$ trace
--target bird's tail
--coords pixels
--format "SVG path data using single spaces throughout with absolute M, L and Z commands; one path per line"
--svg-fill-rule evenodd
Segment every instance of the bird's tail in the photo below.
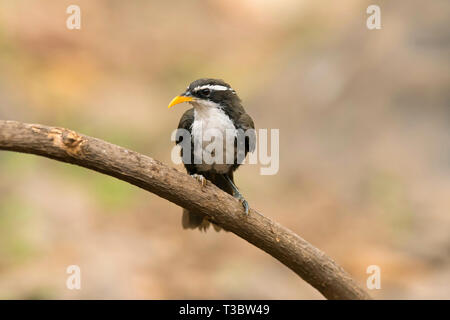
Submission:
M 195 229 L 197 228 L 202 231 L 206 231 L 211 224 L 216 231 L 220 231 L 222 228 L 215 224 L 209 221 L 207 217 L 201 213 L 193 212 L 183 209 L 182 220 L 182 225 L 183 229 Z M 217 174 L 205 172 L 201 174 L 209 181 L 224 191 L 232 195 L 233 194 L 233 190 L 226 179 L 221 174 Z M 229 176 L 233 182 L 233 174 L 234 173 L 230 172 Z

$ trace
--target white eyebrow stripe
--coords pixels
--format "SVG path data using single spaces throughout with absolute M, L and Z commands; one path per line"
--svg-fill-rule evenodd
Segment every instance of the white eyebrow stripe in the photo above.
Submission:
M 226 86 L 220 85 L 202 85 L 204 86 L 199 86 L 195 87 L 192 91 L 197 91 L 205 89 L 207 89 L 219 91 L 224 91 L 229 90 L 234 91 L 234 90 Z

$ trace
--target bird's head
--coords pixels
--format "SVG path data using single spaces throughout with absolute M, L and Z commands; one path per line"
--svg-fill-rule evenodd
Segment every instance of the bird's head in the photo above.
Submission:
M 240 105 L 240 100 L 235 91 L 231 87 L 230 85 L 219 79 L 200 79 L 193 82 L 187 87 L 186 91 L 173 99 L 168 106 L 168 109 L 175 105 L 184 102 L 188 102 L 194 106 L 194 108 L 232 108 L 233 106 Z

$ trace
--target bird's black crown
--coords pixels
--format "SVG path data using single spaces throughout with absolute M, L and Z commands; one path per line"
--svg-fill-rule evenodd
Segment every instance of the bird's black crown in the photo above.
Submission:
M 195 81 L 190 84 L 183 95 L 187 96 L 191 96 L 199 99 L 208 100 L 216 103 L 223 107 L 226 107 L 238 104 L 240 104 L 240 100 L 235 91 L 229 84 L 220 79 L 203 78 Z

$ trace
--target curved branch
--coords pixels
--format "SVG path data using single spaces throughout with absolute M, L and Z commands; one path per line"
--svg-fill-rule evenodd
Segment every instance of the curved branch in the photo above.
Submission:
M 211 220 L 268 253 L 292 270 L 324 295 L 327 299 L 370 299 L 369 295 L 338 265 L 329 257 L 290 230 L 251 209 L 248 216 L 244 215 L 242 206 L 236 199 L 209 183 L 203 188 L 190 176 L 149 157 L 106 142 L 98 139 L 82 135 L 68 129 L 0 120 L 0 149 L 34 154 L 77 165 L 97 171 L 117 178 L 149 191 L 182 207 L 208 215 Z

